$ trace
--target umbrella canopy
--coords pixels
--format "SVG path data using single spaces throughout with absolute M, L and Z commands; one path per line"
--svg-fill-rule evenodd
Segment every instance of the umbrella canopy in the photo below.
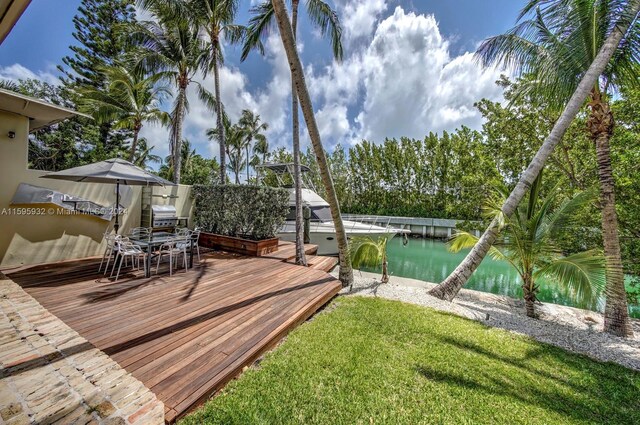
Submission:
M 92 183 L 105 183 L 131 185 L 154 186 L 174 186 L 174 183 L 153 174 L 123 159 L 116 158 L 47 174 L 40 177 L 45 178 Z
M 41 176 L 43 178 L 92 183 L 103 183 L 116 184 L 116 205 L 114 230 L 117 234 L 119 226 L 118 219 L 120 210 L 119 191 L 119 185 L 156 186 L 175 186 L 176 184 L 146 171 L 130 162 L 117 158 L 107 160 L 51 173 Z

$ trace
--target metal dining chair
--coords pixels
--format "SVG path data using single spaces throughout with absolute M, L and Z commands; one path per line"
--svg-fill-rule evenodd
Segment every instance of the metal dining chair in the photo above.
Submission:
M 116 234 L 111 234 L 107 231 L 104 235 L 104 240 L 106 243 L 105 251 L 104 251 L 101 262 L 99 266 L 98 272 L 100 272 L 105 261 L 105 259 L 107 260 L 105 268 L 105 275 L 107 271 L 110 261 L 113 256 L 115 248 L 115 239 L 120 236 Z
M 169 255 L 169 268 L 170 276 L 172 276 L 174 257 L 176 257 L 176 264 L 181 253 L 183 256 L 183 263 L 185 268 L 185 272 L 187 272 L 188 265 L 187 258 L 186 241 L 184 237 L 179 237 L 168 241 L 162 244 L 159 249 L 156 253 L 158 259 L 156 269 L 156 274 L 158 274 L 160 262 L 163 255 Z
M 112 278 L 115 267 L 119 260 L 118 268 L 115 280 L 117 282 L 123 263 L 126 265 L 127 260 L 131 257 L 131 266 L 139 270 L 140 262 L 140 258 L 146 259 L 147 253 L 144 252 L 141 247 L 130 242 L 128 238 L 120 237 L 115 240 L 116 254 L 112 270 L 111 275 Z
M 130 236 L 133 238 L 139 238 L 149 236 L 151 233 L 151 229 L 146 227 L 137 227 L 132 229 L 129 233 L 129 237 Z
M 176 228 L 175 230 L 175 234 L 179 237 L 184 237 L 189 236 L 190 232 L 190 230 L 189 229 L 185 227 L 186 228 Z

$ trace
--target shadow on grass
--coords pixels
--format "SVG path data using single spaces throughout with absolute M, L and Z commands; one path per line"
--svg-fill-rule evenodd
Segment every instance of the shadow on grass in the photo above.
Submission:
M 456 351 L 463 351 L 486 358 L 484 365 L 489 367 L 472 369 L 461 367 L 449 371 L 423 364 L 417 364 L 413 367 L 419 375 L 432 382 L 458 387 L 477 392 L 484 393 L 483 397 L 504 396 L 532 406 L 538 407 L 564 415 L 580 421 L 603 423 L 636 423 L 640 416 L 640 406 L 635 395 L 639 388 L 630 380 L 624 380 L 621 375 L 637 373 L 617 365 L 600 363 L 582 356 L 567 353 L 560 349 L 549 346 L 541 346 L 527 350 L 523 355 L 516 358 L 488 350 L 477 344 L 447 336 L 435 336 L 441 343 L 452 347 L 451 355 L 455 356 Z M 554 361 L 559 363 L 555 369 L 549 367 Z M 615 388 L 615 400 L 611 388 Z M 545 357 L 551 361 L 545 363 Z M 568 377 L 574 374 L 574 380 Z M 536 367 L 536 360 L 540 367 Z M 544 366 L 550 370 L 543 370 Z

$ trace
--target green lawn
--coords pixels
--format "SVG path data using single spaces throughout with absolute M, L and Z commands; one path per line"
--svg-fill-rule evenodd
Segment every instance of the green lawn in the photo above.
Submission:
M 202 408 L 183 420 L 182 424 L 378 424 L 474 424 L 499 423 L 554 424 L 559 423 L 640 424 L 640 374 L 616 365 L 602 363 L 468 320 L 412 305 L 372 298 L 356 297 L 340 297 L 313 320 L 292 332 L 284 344 L 267 355 L 259 367 L 250 369 Z

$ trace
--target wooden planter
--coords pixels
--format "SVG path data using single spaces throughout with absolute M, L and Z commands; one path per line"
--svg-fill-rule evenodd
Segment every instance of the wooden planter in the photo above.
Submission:
M 279 238 L 274 238 L 257 241 L 203 232 L 200 234 L 199 245 L 204 247 L 242 254 L 244 255 L 260 257 L 278 250 Z

